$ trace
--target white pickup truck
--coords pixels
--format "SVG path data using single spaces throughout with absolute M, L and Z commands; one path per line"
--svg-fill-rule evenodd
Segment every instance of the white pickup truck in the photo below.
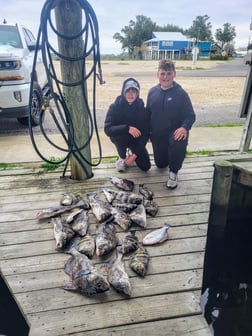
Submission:
M 43 104 L 43 95 L 42 91 L 46 83 L 46 77 L 40 53 L 38 52 L 36 68 L 36 72 L 33 76 L 33 83 L 31 83 L 31 79 L 36 43 L 36 39 L 30 30 L 18 24 L 9 24 L 4 22 L 3 24 L 0 24 L 0 118 L 17 118 L 19 122 L 25 125 L 29 125 L 29 121 L 28 117 L 30 112 L 29 102 L 30 98 L 30 89 L 32 85 L 31 122 L 32 126 L 35 126 L 39 124 L 39 118 Z

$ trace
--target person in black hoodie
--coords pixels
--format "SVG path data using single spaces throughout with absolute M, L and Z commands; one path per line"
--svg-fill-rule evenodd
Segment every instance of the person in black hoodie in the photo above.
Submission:
M 159 63 L 157 76 L 160 83 L 151 88 L 148 94 L 146 107 L 150 117 L 150 139 L 152 143 L 154 158 L 155 163 L 157 167 L 162 168 L 169 167 L 169 172 L 167 188 L 173 189 L 177 187 L 177 175 L 182 166 L 186 154 L 186 150 L 188 143 L 189 131 L 195 121 L 195 113 L 190 98 L 186 92 L 174 79 L 176 75 L 175 66 L 171 60 L 161 60 Z
M 120 172 L 125 172 L 127 167 L 135 163 L 142 171 L 148 171 L 151 166 L 149 155 L 146 148 L 146 144 L 149 138 L 149 115 L 145 108 L 143 100 L 139 97 L 140 87 L 138 81 L 133 78 L 129 78 L 124 81 L 121 92 L 121 95 L 116 98 L 113 104 L 111 104 L 106 115 L 104 129 L 105 133 L 110 139 L 115 146 L 119 155 L 119 159 L 116 163 L 117 170 Z

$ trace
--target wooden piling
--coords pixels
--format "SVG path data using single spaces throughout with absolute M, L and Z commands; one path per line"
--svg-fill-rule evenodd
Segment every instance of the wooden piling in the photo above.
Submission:
M 58 41 L 59 53 L 69 59 L 61 59 L 61 69 L 62 81 L 67 84 L 63 88 L 64 97 L 69 110 L 69 112 L 73 127 L 70 127 L 70 133 L 72 138 L 74 154 L 71 154 L 70 158 L 71 170 L 71 178 L 77 180 L 83 180 L 92 177 L 92 167 L 87 163 L 91 161 L 91 153 L 89 141 L 89 129 L 88 106 L 88 101 L 84 99 L 82 88 L 80 85 L 73 86 L 68 84 L 80 82 L 85 74 L 85 67 L 84 70 L 82 60 L 73 61 L 70 59 L 75 59 L 81 57 L 83 54 L 83 35 L 78 35 L 82 29 L 82 13 L 81 8 L 77 1 L 65 1 L 63 0 L 58 2 L 55 8 L 55 12 L 56 26 L 59 33 L 67 38 L 62 38 L 58 35 Z M 86 82 L 85 84 L 84 91 L 87 98 L 87 93 Z M 73 36 L 79 36 L 73 39 L 68 38 Z M 84 143 L 87 145 L 83 147 Z

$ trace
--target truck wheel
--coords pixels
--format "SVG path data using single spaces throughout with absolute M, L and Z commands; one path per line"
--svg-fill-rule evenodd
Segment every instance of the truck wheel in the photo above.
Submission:
M 33 85 L 32 98 L 31 117 L 31 125 L 34 126 L 38 126 L 40 121 L 40 114 L 44 112 L 42 112 L 43 100 L 43 94 L 41 89 L 38 83 L 34 81 Z M 29 117 L 24 117 L 22 118 L 18 118 L 18 120 L 21 124 L 25 125 L 29 125 Z M 42 115 L 42 118 L 44 118 L 44 115 Z

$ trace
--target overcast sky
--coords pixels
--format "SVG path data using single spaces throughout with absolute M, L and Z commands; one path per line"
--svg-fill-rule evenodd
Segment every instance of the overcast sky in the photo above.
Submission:
M 249 29 L 252 17 L 252 0 L 246 0 L 233 1 L 227 0 L 208 0 L 200 1 L 178 0 L 158 0 L 154 1 L 140 0 L 130 0 L 126 1 L 118 0 L 90 0 L 89 3 L 92 7 L 98 19 L 101 54 L 110 53 L 118 54 L 122 52 L 120 43 L 114 41 L 113 36 L 116 32 L 121 33 L 121 29 L 128 25 L 130 20 L 136 21 L 136 15 L 144 15 L 160 26 L 168 24 L 176 25 L 185 29 L 190 27 L 197 16 L 209 15 L 209 21 L 212 25 L 213 36 L 217 28 L 223 28 L 223 24 L 228 22 L 236 28 L 235 48 L 246 47 L 249 41 L 252 41 L 252 31 Z M 33 31 L 36 37 L 39 28 L 41 11 L 46 1 L 44 0 L 0 0 L 1 9 L 0 14 L 0 21 L 2 22 L 4 18 L 10 22 L 18 22 L 26 26 Z

